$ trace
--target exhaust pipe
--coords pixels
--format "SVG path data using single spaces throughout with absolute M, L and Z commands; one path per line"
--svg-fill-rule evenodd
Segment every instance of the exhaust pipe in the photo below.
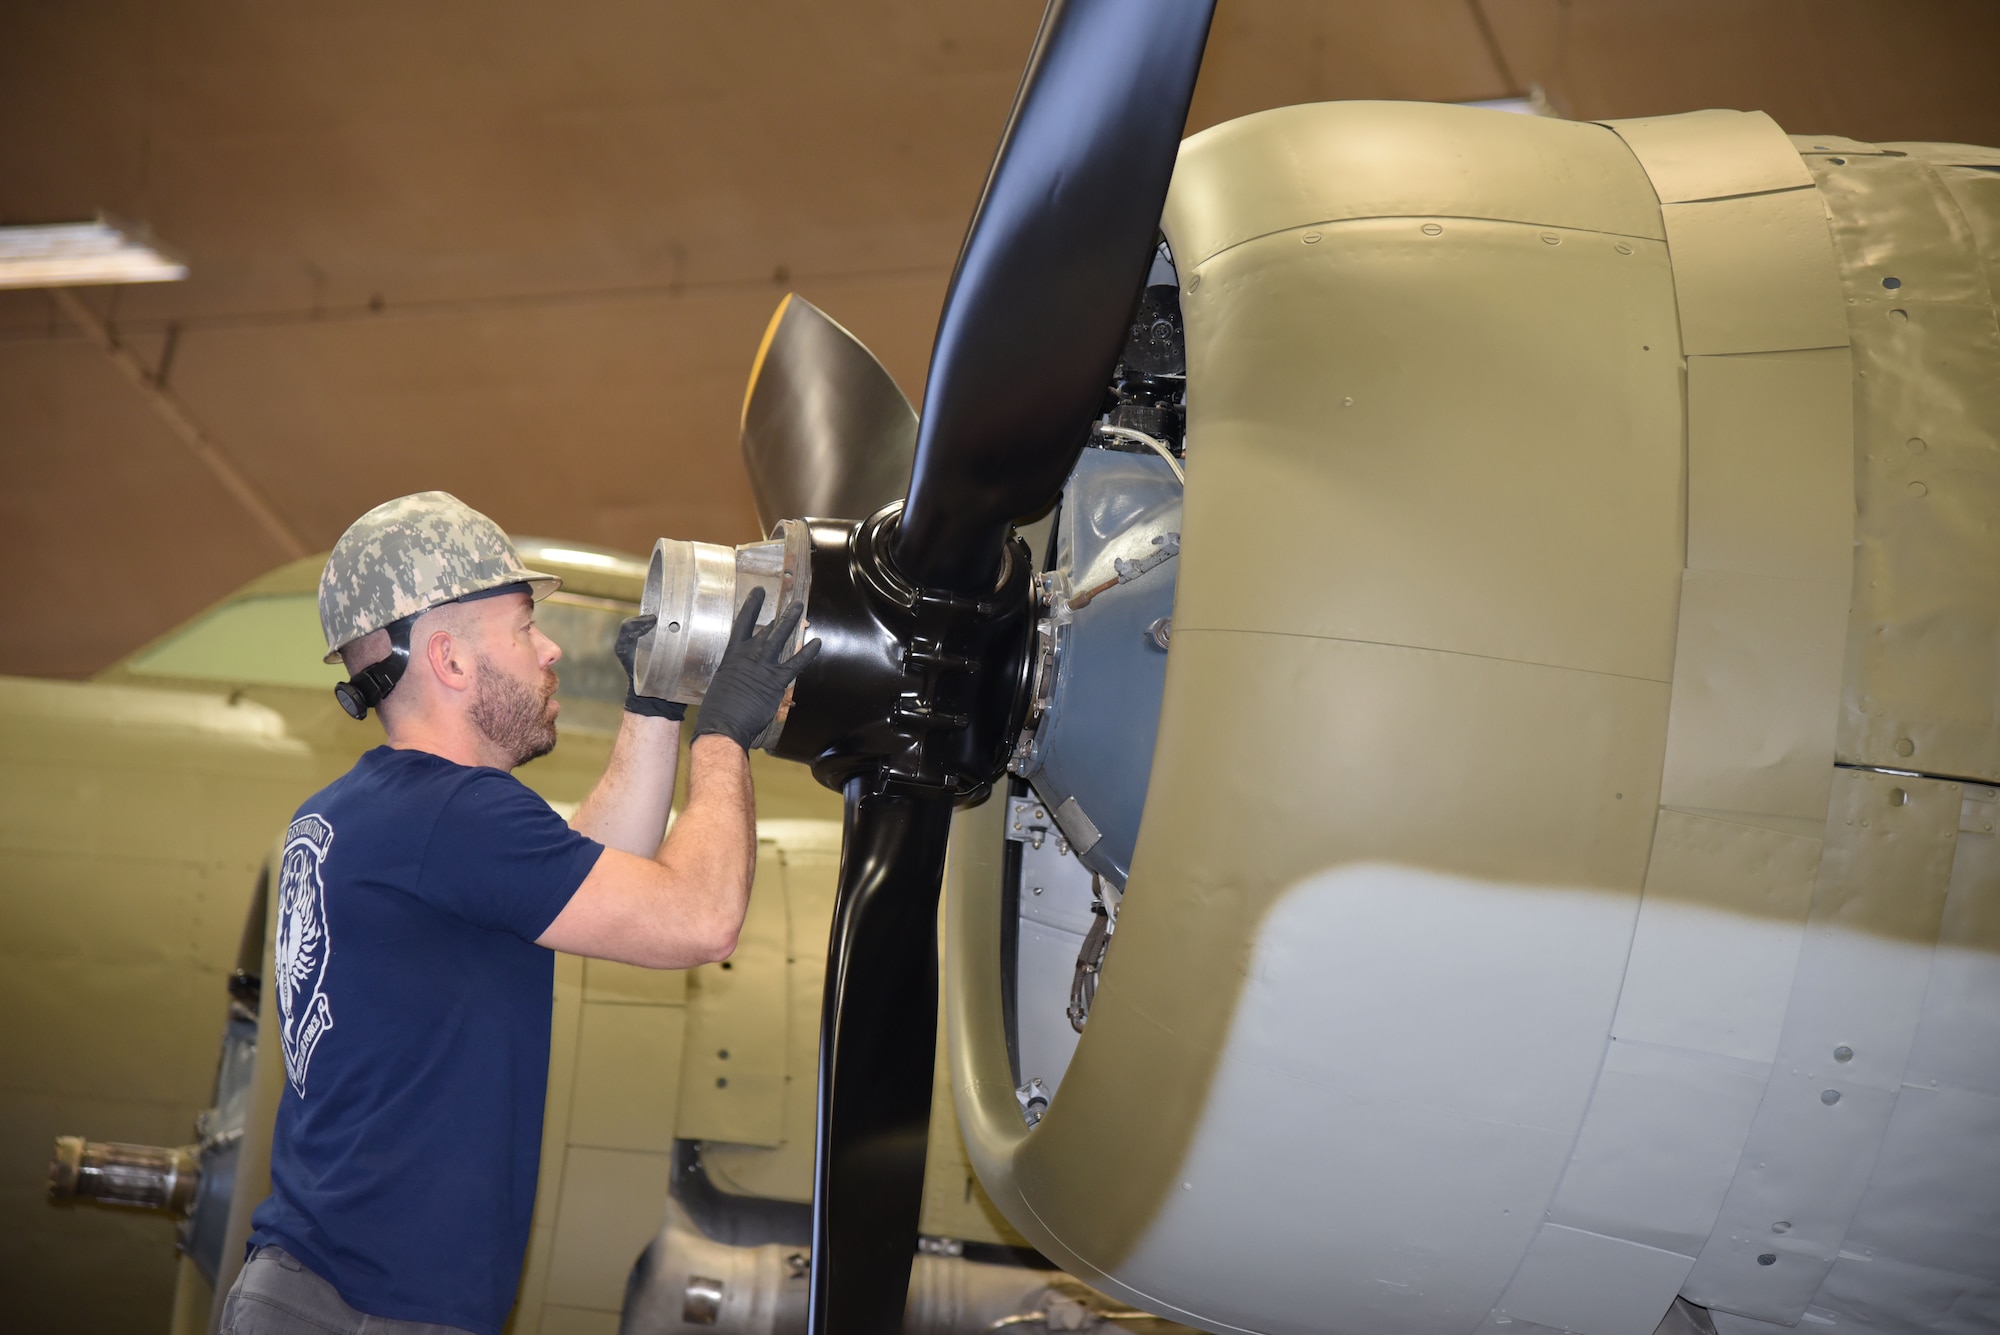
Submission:
M 201 1176 L 198 1146 L 158 1147 L 108 1142 L 88 1142 L 83 1137 L 67 1136 L 57 1138 L 49 1171 L 48 1194 L 50 1201 L 61 1203 L 83 1200 L 124 1207 L 164 1212 L 177 1218 L 186 1218 L 195 1204 Z
M 663 1230 L 639 1257 L 627 1286 L 619 1335 L 805 1335 L 811 1249 L 784 1241 L 740 1246 L 711 1238 L 702 1233 L 679 1199 L 670 1197 Z M 924 1237 L 913 1266 L 902 1335 L 996 1335 L 1026 1326 L 1022 1334 L 1125 1329 L 1152 1335 L 1197 1335 L 1191 1329 L 1113 1302 L 1059 1270 L 968 1258 L 957 1240 Z

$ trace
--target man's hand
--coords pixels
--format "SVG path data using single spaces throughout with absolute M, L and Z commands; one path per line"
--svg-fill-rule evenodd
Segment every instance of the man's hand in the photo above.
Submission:
M 685 718 L 686 704 L 640 694 L 637 690 L 635 661 L 638 642 L 653 631 L 658 618 L 649 614 L 628 618 L 621 624 L 614 647 L 614 654 L 624 670 L 627 686 L 624 708 L 625 712 L 650 717 L 661 717 L 677 721 Z
M 693 738 L 712 733 L 726 736 L 746 751 L 772 720 L 788 686 L 819 653 L 820 640 L 810 640 L 788 658 L 781 655 L 803 612 L 803 604 L 795 603 L 763 630 L 753 629 L 765 596 L 762 588 L 753 588 L 737 614 L 727 647 L 700 708 Z

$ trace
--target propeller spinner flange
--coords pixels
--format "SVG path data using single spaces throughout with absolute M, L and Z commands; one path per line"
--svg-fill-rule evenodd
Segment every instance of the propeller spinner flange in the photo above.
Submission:
M 980 800 L 1002 773 L 1026 713 L 1033 614 L 1031 555 L 1019 537 L 1004 544 L 998 577 L 989 591 L 973 596 L 921 589 L 900 573 L 889 552 L 902 506 L 899 501 L 858 522 L 807 520 L 811 567 L 810 633 L 823 643 L 820 656 L 797 685 L 789 722 L 771 749 L 776 755 L 809 764 L 822 783 L 841 790 L 859 776 L 875 791 L 960 802 Z

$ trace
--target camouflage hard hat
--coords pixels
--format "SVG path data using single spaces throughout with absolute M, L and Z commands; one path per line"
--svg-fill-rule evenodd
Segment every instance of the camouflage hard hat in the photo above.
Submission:
M 559 577 L 525 569 L 511 541 L 495 522 L 444 491 L 428 491 L 401 497 L 373 508 L 347 528 L 330 553 L 319 587 L 319 615 L 328 646 L 325 662 L 336 663 L 342 647 L 398 620 L 472 594 L 524 582 L 537 602 L 561 586 Z

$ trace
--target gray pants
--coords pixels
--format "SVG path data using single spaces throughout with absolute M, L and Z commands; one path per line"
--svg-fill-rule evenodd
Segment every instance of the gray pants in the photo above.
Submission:
M 468 1335 L 460 1328 L 370 1316 L 351 1308 L 331 1285 L 282 1248 L 268 1245 L 259 1247 L 244 1266 L 225 1301 L 219 1328 L 220 1335 Z

